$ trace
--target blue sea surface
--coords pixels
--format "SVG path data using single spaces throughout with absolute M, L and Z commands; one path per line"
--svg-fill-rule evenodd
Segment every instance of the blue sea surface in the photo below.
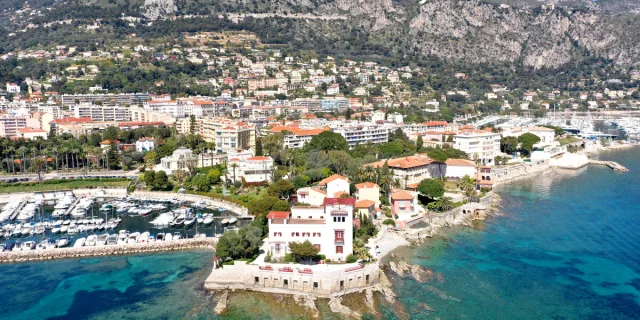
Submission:
M 399 299 L 413 319 L 640 319 L 640 208 L 640 150 L 636 149 L 604 153 L 599 157 L 604 160 L 615 160 L 629 168 L 631 172 L 617 173 L 606 167 L 592 166 L 575 171 L 558 171 L 502 186 L 497 190 L 502 198 L 502 216 L 476 223 L 473 228 L 459 227 L 444 230 L 443 238 L 430 240 L 423 246 L 399 252 L 400 258 L 429 268 L 442 275 L 442 281 L 422 284 L 410 279 L 396 279 L 394 289 L 399 292 Z M 386 309 L 385 317 L 395 318 L 393 311 Z M 436 311 L 428 312 L 422 304 L 426 304 Z

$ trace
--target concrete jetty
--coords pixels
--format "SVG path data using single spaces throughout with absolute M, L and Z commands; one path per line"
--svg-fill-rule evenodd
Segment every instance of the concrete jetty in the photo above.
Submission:
M 10 216 L 9 221 L 13 221 L 15 219 L 26 204 L 28 202 L 25 200 L 23 200 Z
M 159 241 L 144 243 L 109 245 L 100 246 L 56 248 L 52 249 L 4 252 L 0 252 L 0 264 L 43 260 L 66 259 L 104 256 L 134 254 L 181 250 L 200 248 L 209 248 L 214 249 L 217 243 L 217 238 L 207 237 L 209 238 L 182 239 L 169 241 Z
M 614 161 L 606 161 L 594 160 L 590 160 L 589 164 L 604 165 L 608 167 L 609 167 L 615 171 L 620 172 L 628 172 L 629 170 L 625 167 L 618 163 Z
M 77 198 L 67 209 L 65 212 L 65 216 L 69 216 L 73 210 L 77 205 L 80 202 L 81 198 Z

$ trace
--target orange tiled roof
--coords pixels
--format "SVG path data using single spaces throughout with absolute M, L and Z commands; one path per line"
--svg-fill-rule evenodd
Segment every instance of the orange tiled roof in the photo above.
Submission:
M 375 202 L 371 200 L 365 199 L 363 200 L 357 201 L 355 205 L 356 208 L 369 208 L 375 204 Z
M 360 183 L 355 185 L 357 189 L 368 188 L 380 188 L 380 186 L 378 184 L 370 182 L 363 182 L 365 183 Z
M 365 165 L 365 166 L 382 167 L 386 161 L 390 168 L 398 168 L 405 169 L 428 165 L 435 162 L 426 155 L 418 155 L 416 156 L 410 156 L 401 158 L 397 158 L 386 160 L 376 162 Z
M 331 182 L 340 179 L 349 182 L 349 179 L 338 174 L 335 174 L 322 180 L 319 184 L 320 186 L 324 186 Z
M 472 161 L 467 160 L 463 159 L 448 159 L 444 162 L 449 166 L 475 166 L 474 162 Z
M 391 195 L 391 199 L 394 200 L 413 200 L 414 198 L 414 196 L 406 191 L 399 190 L 394 192 Z

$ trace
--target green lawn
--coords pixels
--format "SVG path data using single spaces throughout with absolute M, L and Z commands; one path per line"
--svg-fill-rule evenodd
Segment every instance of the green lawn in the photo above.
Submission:
M 575 137 L 566 137 L 558 140 L 561 146 L 569 144 L 580 141 L 580 139 Z
M 458 183 L 454 181 L 448 181 L 444 182 L 444 188 L 447 190 L 457 190 L 458 188 Z
M 117 187 L 126 188 L 130 181 L 111 181 L 107 180 L 103 181 L 89 180 L 90 181 L 82 180 L 74 180 L 54 184 L 34 183 L 0 184 L 0 193 L 36 192 L 62 190 L 89 188 L 94 188 Z

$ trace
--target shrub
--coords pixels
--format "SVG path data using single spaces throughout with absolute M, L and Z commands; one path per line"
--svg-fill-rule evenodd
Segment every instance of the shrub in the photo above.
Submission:
M 292 254 L 288 253 L 286 253 L 284 259 L 285 262 L 288 263 L 295 263 L 297 262 L 295 258 Z
M 390 219 L 385 219 L 383 222 L 383 224 L 393 226 L 395 226 L 395 222 L 394 220 L 389 218 Z
M 356 255 L 355 257 L 353 254 L 349 254 L 346 258 L 346 262 L 349 263 L 353 263 L 357 261 Z

